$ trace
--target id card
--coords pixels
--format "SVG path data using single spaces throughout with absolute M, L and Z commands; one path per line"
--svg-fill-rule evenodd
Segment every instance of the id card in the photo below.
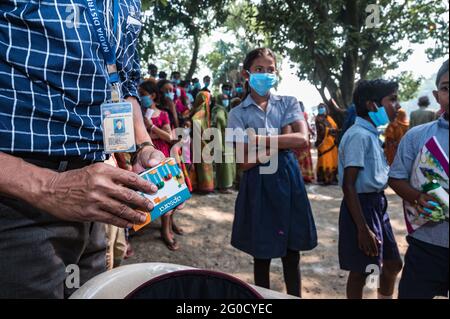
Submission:
M 103 137 L 105 152 L 109 154 L 120 152 L 133 152 L 136 150 L 134 130 L 133 113 L 133 108 L 131 103 L 127 102 L 120 102 L 116 103 L 103 103 L 101 106 L 101 110 L 103 133 Z

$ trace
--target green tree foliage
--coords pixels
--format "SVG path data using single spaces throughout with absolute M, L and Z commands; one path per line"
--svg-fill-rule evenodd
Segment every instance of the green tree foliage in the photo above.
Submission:
M 328 1 L 316 0 L 261 0 L 254 3 L 255 13 L 247 16 L 248 21 L 255 24 L 252 33 L 265 35 L 274 49 L 288 56 L 299 68 L 298 76 L 303 80 L 310 80 L 316 87 L 325 101 L 327 89 L 341 107 L 348 107 L 356 81 L 377 75 L 384 75 L 386 71 L 396 69 L 399 62 L 406 61 L 412 52 L 404 43 L 422 43 L 431 38 L 436 44 L 426 52 L 431 60 L 448 53 L 448 1 L 436 0 L 378 0 L 379 7 L 370 6 L 375 0 L 332 0 Z M 378 20 L 377 8 L 380 14 Z
M 179 71 L 183 75 L 188 72 L 191 61 L 192 50 L 191 49 L 192 41 L 187 41 L 182 37 L 179 36 L 177 32 L 175 32 L 162 38 L 158 37 L 153 40 L 152 43 L 157 54 L 152 55 L 151 62 L 157 65 L 160 71 L 165 71 L 170 76 L 170 71 Z
M 186 78 L 191 78 L 196 70 L 198 61 L 201 37 L 210 35 L 212 30 L 223 24 L 227 18 L 227 12 L 226 8 L 229 0 L 149 0 L 143 2 L 143 7 L 146 11 L 143 32 L 141 33 L 140 50 L 143 61 L 147 61 L 152 57 L 161 53 L 157 49 L 154 42 L 155 38 L 168 42 L 173 41 L 172 37 L 174 32 L 178 32 L 179 37 L 184 40 L 191 39 L 192 43 L 191 58 L 189 68 L 186 72 Z
M 242 66 L 242 62 L 245 55 L 251 48 L 247 42 L 238 40 L 234 43 L 228 43 L 221 40 L 217 42 L 216 41 L 214 50 L 204 57 L 204 60 L 209 68 L 214 71 L 214 83 L 217 85 L 227 82 L 235 84 L 237 82 L 242 81 L 241 74 Z
M 225 41 L 221 40 L 215 42 L 213 50 L 205 56 L 202 59 L 211 70 L 214 70 L 213 76 L 215 85 L 219 85 L 226 82 L 234 83 L 244 81 L 241 74 L 243 61 L 246 54 L 250 51 L 255 48 L 255 39 L 251 37 L 247 31 L 254 28 L 255 20 L 252 25 L 246 18 L 254 12 L 254 7 L 247 1 L 246 0 L 235 1 L 228 6 L 228 17 L 221 31 L 231 36 L 232 40 Z
M 400 101 L 408 101 L 413 99 L 417 97 L 418 91 L 423 81 L 423 77 L 416 78 L 412 72 L 405 71 L 393 79 L 399 83 L 399 97 Z

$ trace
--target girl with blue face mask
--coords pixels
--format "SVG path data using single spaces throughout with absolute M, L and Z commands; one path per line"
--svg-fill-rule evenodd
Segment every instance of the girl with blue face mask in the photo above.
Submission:
M 237 83 L 235 89 L 236 95 L 240 97 L 241 99 L 244 92 L 244 88 L 243 88 L 241 83 Z
M 158 89 L 157 85 L 153 79 L 150 79 L 140 84 L 139 89 L 140 100 L 142 108 L 143 108 L 144 122 L 152 138 L 156 147 L 162 151 L 165 156 L 169 156 L 168 149 L 172 138 L 171 136 L 170 121 L 168 113 L 155 102 L 161 99 L 158 99 Z
M 201 88 L 201 86 L 200 81 L 199 83 L 198 81 L 194 83 L 194 89 L 196 90 L 200 90 Z
M 158 87 L 159 107 L 163 110 L 169 114 L 170 122 L 172 128 L 179 127 L 179 121 L 175 101 L 175 95 L 174 88 L 171 81 L 165 80 L 160 80 L 157 85 Z
M 318 110 L 318 114 L 321 115 L 326 115 L 326 108 L 322 106 L 319 106 Z
M 222 93 L 228 97 L 229 98 L 231 98 L 232 93 L 231 88 L 231 86 L 230 88 L 227 84 L 227 86 L 223 86 L 222 89 Z
M 274 95 L 270 90 L 278 83 L 276 56 L 270 49 L 262 48 L 249 52 L 244 62 L 242 76 L 246 79 L 247 95 L 241 104 L 231 109 L 228 119 L 228 128 L 247 133 L 243 136 L 227 136 L 227 141 L 235 143 L 237 152 L 244 148 L 244 156 L 237 158 L 242 175 L 239 192 L 236 202 L 231 243 L 234 247 L 254 257 L 254 272 L 255 284 L 270 289 L 270 263 L 272 258 L 282 258 L 286 287 L 289 295 L 301 296 L 301 288 L 299 262 L 300 256 L 299 251 L 313 249 L 317 244 L 317 235 L 310 205 L 298 163 L 291 149 L 300 148 L 306 145 L 308 129 L 298 101 L 295 97 Z M 250 152 L 255 146 L 263 150 L 259 154 L 267 152 L 273 153 L 268 164 L 261 157 Z M 277 149 L 275 155 L 272 151 L 275 144 Z M 256 135 L 247 129 L 256 129 Z

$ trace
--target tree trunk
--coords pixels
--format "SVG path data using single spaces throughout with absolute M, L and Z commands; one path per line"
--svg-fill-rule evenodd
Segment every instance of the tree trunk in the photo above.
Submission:
M 345 23 L 348 27 L 348 35 L 344 47 L 348 48 L 344 56 L 342 67 L 342 73 L 339 85 L 342 96 L 342 103 L 344 103 L 341 107 L 347 108 L 352 101 L 353 89 L 354 91 L 356 74 L 359 62 L 359 58 L 358 54 L 360 41 L 360 30 L 361 28 L 359 20 L 359 15 L 361 14 L 358 9 L 358 4 L 352 0 L 347 0 L 343 18 Z
M 193 77 L 196 71 L 197 67 L 197 63 L 199 54 L 200 46 L 200 32 L 197 30 L 193 32 L 193 36 L 194 46 L 191 61 L 189 70 L 186 76 L 186 79 L 191 80 Z

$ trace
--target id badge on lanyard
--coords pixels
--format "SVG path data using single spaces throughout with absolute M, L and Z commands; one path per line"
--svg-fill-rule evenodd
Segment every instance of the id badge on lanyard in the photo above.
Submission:
M 101 105 L 101 114 L 103 130 L 104 147 L 106 153 L 129 152 L 134 152 L 136 149 L 134 132 L 133 109 L 131 102 L 120 101 L 118 102 L 106 102 Z
M 96 0 L 86 0 L 88 8 L 101 50 L 107 65 L 108 79 L 111 89 L 111 100 L 105 102 L 101 104 L 101 116 L 103 132 L 104 149 L 105 153 L 130 152 L 134 152 L 136 148 L 134 131 L 133 110 L 132 104 L 123 100 L 122 97 L 116 63 L 116 53 L 109 43 L 103 19 L 103 13 L 97 9 Z M 118 22 L 119 0 L 113 0 L 114 6 L 114 33 L 115 35 Z

